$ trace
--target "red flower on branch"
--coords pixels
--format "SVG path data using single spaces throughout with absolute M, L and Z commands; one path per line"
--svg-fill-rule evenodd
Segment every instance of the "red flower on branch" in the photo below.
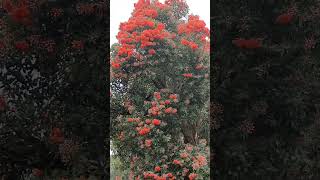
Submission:
M 157 166 L 155 168 L 155 172 L 160 172 L 161 171 L 161 167 Z
M 159 126 L 161 123 L 161 121 L 157 119 L 155 119 L 154 118 L 153 123 L 155 126 Z
M 145 139 L 145 143 L 146 147 L 151 147 L 152 145 L 152 140 L 151 139 L 147 139 L 146 141 Z
M 232 43 L 236 46 L 240 48 L 249 49 L 256 49 L 262 47 L 261 41 L 257 39 L 247 39 L 239 38 L 232 41 Z
M 37 168 L 36 168 L 32 170 L 32 174 L 37 177 L 39 177 L 43 176 L 43 171 Z
M 72 41 L 71 45 L 72 43 L 72 48 L 76 49 L 80 49 L 79 50 L 84 48 L 84 43 L 80 40 L 76 40 Z
M 193 76 L 193 74 L 191 73 L 190 73 L 181 74 L 185 77 L 188 78 L 192 78 Z
M 50 134 L 50 138 L 49 138 L 52 143 L 55 144 L 60 144 L 64 142 L 64 137 L 62 132 L 60 128 L 53 128 Z
M 294 14 L 289 12 L 289 13 L 282 14 L 277 17 L 275 21 L 276 24 L 282 25 L 286 25 L 290 24 L 293 20 L 294 16 Z
M 139 130 L 139 135 L 145 135 L 149 133 L 150 132 L 150 128 L 145 127 Z
M 189 178 L 189 180 L 195 180 L 196 179 L 198 175 L 194 173 L 192 173 L 188 176 Z
M 149 55 L 153 55 L 157 53 L 156 52 L 154 49 L 151 49 L 148 51 Z
M 6 102 L 4 97 L 2 96 L 0 96 L 0 111 L 4 111 L 6 107 Z
M 17 41 L 15 44 L 16 49 L 20 51 L 25 52 L 29 50 L 29 45 L 26 41 L 22 40 L 24 41 Z

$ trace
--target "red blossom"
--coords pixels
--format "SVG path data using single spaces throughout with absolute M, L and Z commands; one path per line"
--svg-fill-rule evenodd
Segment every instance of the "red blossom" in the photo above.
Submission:
M 150 139 L 146 139 L 145 142 L 146 147 L 151 147 L 152 145 L 152 140 Z
M 285 13 L 280 15 L 276 18 L 275 23 L 281 25 L 287 25 L 291 23 L 293 21 L 294 15 L 293 13 Z
M 146 119 L 145 123 L 146 121 L 146 124 L 150 125 L 148 124 L 151 124 L 151 120 L 150 119 Z
M 181 165 L 181 162 L 178 160 L 173 160 L 173 163 L 177 165 Z
M 169 97 L 171 99 L 177 99 L 177 95 L 175 94 L 170 94 Z
M 7 12 L 11 12 L 12 11 L 14 7 L 11 0 L 3 0 L 2 2 L 2 6 Z
M 171 104 L 171 101 L 169 100 L 165 100 L 165 104 L 167 105 Z
M 134 122 L 134 118 L 128 118 L 127 121 L 130 122 Z
M 60 128 L 53 128 L 50 134 L 50 141 L 55 144 L 60 144 L 64 142 L 64 137 L 62 132 Z
M 32 174 L 37 177 L 39 177 L 43 176 L 43 171 L 37 168 L 36 168 L 32 170 Z
M 159 100 L 160 98 L 161 100 L 161 96 L 160 92 L 154 92 L 154 97 Z
M 121 65 L 120 63 L 112 62 L 111 63 L 112 68 L 117 69 L 118 69 L 122 66 Z
M 0 50 L 4 49 L 5 47 L 4 43 L 1 41 L 0 42 Z
M 157 54 L 155 53 L 157 52 L 153 49 L 151 49 L 147 52 L 151 55 Z
M 155 168 L 155 172 L 160 172 L 161 171 L 161 167 L 157 166 Z
M 161 123 L 161 121 L 157 119 L 154 119 L 153 122 L 154 125 L 159 126 Z
M 198 175 L 194 173 L 192 173 L 188 176 L 189 178 L 189 180 L 195 180 L 196 179 Z
M 74 40 L 70 43 L 72 44 L 72 48 L 77 49 L 83 49 L 84 47 L 84 43 L 80 40 Z
M 24 41 L 17 41 L 15 44 L 16 49 L 20 51 L 25 52 L 29 50 L 29 45 L 26 41 L 22 40 Z
M 195 68 L 196 70 L 200 70 L 204 68 L 205 67 L 201 64 L 197 64 Z
M 251 49 L 256 49 L 262 47 L 261 41 L 257 39 L 245 39 L 239 38 L 232 41 L 232 43 L 236 46 L 240 48 Z
M 14 21 L 15 21 L 22 24 L 27 25 L 31 23 L 31 13 L 29 9 L 25 6 L 20 7 L 16 8 L 10 13 L 10 15 Z
M 193 74 L 191 73 L 186 73 L 181 75 L 185 76 L 183 77 L 189 78 L 193 77 Z
M 6 102 L 4 97 L 2 96 L 0 96 L 0 111 L 4 111 L 6 107 Z
M 139 135 L 145 135 L 149 133 L 150 132 L 150 128 L 145 127 L 139 130 Z
M 168 107 L 170 108 L 165 109 L 165 113 L 168 114 L 172 113 L 172 107 Z

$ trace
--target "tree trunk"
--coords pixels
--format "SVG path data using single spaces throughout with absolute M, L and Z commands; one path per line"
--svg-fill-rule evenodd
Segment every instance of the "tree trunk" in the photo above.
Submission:
M 187 143 L 194 145 L 196 144 L 196 135 L 197 133 L 194 126 L 190 124 L 183 123 L 182 126 L 182 132 L 184 136 L 184 142 Z

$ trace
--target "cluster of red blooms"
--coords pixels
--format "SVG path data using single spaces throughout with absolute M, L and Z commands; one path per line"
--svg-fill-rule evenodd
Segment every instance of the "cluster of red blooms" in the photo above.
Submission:
M 191 73 L 190 73 L 181 74 L 185 77 L 188 78 L 192 78 L 193 76 L 193 74 Z
M 258 39 L 248 39 L 238 38 L 232 41 L 232 43 L 236 46 L 240 48 L 249 49 L 256 49 L 262 47 L 261 41 Z
M 35 168 L 32 170 L 32 174 L 36 177 L 40 177 L 43 176 L 43 171 L 37 168 Z
M 140 129 L 138 133 L 140 134 L 138 135 L 143 135 L 141 136 L 148 134 L 150 132 L 150 128 L 146 127 L 142 127 L 144 128 Z
M 72 44 L 72 48 L 76 49 L 80 49 L 79 50 L 84 48 L 84 43 L 80 40 L 74 40 L 70 43 Z
M 156 101 L 152 101 L 151 104 L 152 107 L 148 110 L 148 113 L 153 116 L 157 116 L 163 113 L 164 112 L 166 114 L 175 114 L 177 113 L 177 109 L 171 107 L 167 107 L 166 109 L 166 105 L 170 105 L 171 103 L 171 101 L 176 102 L 178 102 L 177 95 L 175 94 L 171 94 L 169 95 L 169 99 L 163 100 L 160 99 L 162 98 L 160 92 L 155 92 L 154 95 L 154 99 L 155 97 Z M 162 111 L 163 110 L 165 111 Z
M 0 111 L 4 111 L 6 107 L 6 102 L 4 97 L 2 96 L 0 96 Z
M 290 24 L 293 20 L 294 16 L 294 13 L 292 12 L 289 12 L 282 14 L 277 17 L 275 21 L 276 24 L 282 25 L 286 25 Z
M 185 36 L 189 37 L 192 35 L 197 39 L 206 44 L 207 42 L 207 37 L 210 37 L 210 32 L 208 28 L 206 28 L 206 26 L 205 22 L 199 19 L 199 16 L 190 15 L 187 23 L 185 23 L 178 25 L 177 30 L 178 30 L 178 34 L 183 35 L 187 35 Z M 181 40 L 181 44 L 189 47 L 194 50 L 198 49 L 198 44 L 194 43 L 196 42 L 189 41 L 184 38 Z
M 5 0 L 3 1 L 2 2 L 2 7 L 7 11 L 9 15 L 15 22 L 20 23 L 24 25 L 30 25 L 32 16 L 30 10 L 27 5 L 27 1 L 25 0 L 20 1 L 17 5 L 14 5 L 12 1 L 10 0 Z
M 50 134 L 50 138 L 49 136 L 50 141 L 54 144 L 60 144 L 64 142 L 64 137 L 62 132 L 60 128 L 53 128 Z
M 120 30 L 117 36 L 118 41 L 121 44 L 118 50 L 118 57 L 124 57 L 125 60 L 127 60 L 134 55 L 137 59 L 141 59 L 141 54 L 136 51 L 138 48 L 151 48 L 147 50 L 149 55 L 156 55 L 156 50 L 150 47 L 155 46 L 159 41 L 163 40 L 168 37 L 172 38 L 174 36 L 166 31 L 164 23 L 156 23 L 154 19 L 158 17 L 158 11 L 166 7 L 166 6 L 161 3 L 157 1 L 151 3 L 149 0 L 139 0 L 135 5 L 135 9 L 133 13 L 131 18 L 126 22 L 120 24 Z M 114 60 L 114 66 L 111 66 L 115 69 L 119 69 L 122 63 L 118 60 Z
M 20 51 L 23 52 L 25 52 L 29 50 L 29 46 L 30 47 L 28 42 L 24 40 L 20 41 L 15 42 L 15 48 Z
M 189 41 L 183 38 L 181 41 L 181 44 L 187 46 L 188 46 L 193 50 L 194 50 L 198 49 L 198 45 L 195 43 L 191 41 Z
M 208 28 L 206 28 L 206 25 L 204 21 L 199 19 L 199 16 L 189 15 L 188 21 L 186 24 L 182 24 L 178 25 L 178 32 L 179 34 L 183 34 L 190 35 L 194 33 L 202 34 L 202 39 L 206 39 L 205 38 L 210 36 L 210 32 Z
M 162 180 L 176 180 L 176 179 L 175 175 L 174 177 L 172 173 L 162 174 L 164 175 L 160 176 L 156 174 L 148 172 L 145 172 L 144 174 L 144 178 L 147 179 Z M 157 172 L 161 171 L 161 168 L 158 166 L 155 167 L 155 172 Z

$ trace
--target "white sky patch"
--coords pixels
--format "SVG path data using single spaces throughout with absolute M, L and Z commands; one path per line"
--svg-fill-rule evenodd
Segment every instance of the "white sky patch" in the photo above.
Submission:
M 118 34 L 119 28 L 121 22 L 125 22 L 129 19 L 134 8 L 134 3 L 138 2 L 138 0 L 110 0 L 110 45 L 111 45 L 117 42 L 116 35 Z M 199 15 L 201 20 L 204 20 L 208 28 L 210 27 L 210 0 L 186 0 L 187 3 L 189 7 L 189 14 Z M 164 0 L 160 0 L 160 2 L 164 2 Z

